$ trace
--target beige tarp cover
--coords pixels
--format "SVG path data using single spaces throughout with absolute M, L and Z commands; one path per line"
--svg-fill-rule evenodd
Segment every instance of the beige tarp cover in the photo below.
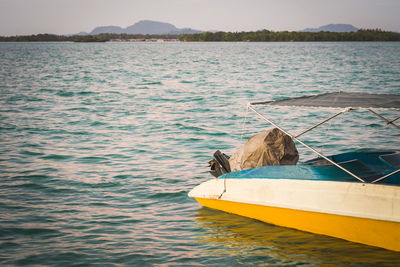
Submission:
M 231 171 L 237 171 L 270 165 L 295 165 L 299 158 L 298 152 L 292 139 L 277 128 L 272 129 L 258 134 L 251 137 L 229 160 Z

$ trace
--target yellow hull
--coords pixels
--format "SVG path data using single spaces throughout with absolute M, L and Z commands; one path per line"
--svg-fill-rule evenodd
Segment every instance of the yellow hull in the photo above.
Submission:
M 267 206 L 214 199 L 201 198 L 195 197 L 196 200 L 203 206 L 259 220 L 264 222 L 314 233 L 326 235 L 364 244 L 383 248 L 396 251 L 400 251 L 400 223 L 387 221 L 346 216 L 331 214 Z

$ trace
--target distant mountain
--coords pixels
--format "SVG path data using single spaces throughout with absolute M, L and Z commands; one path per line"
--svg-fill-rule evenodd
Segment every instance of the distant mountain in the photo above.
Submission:
M 171 32 L 178 31 L 180 30 L 173 25 L 168 23 L 167 23 L 146 20 L 142 20 L 130 26 L 125 29 L 125 33 L 132 34 L 167 34 Z
M 86 32 L 80 32 L 74 35 L 81 36 L 88 35 L 88 33 Z
M 355 32 L 359 30 L 359 29 L 350 24 L 327 24 L 329 25 L 325 25 L 318 28 L 307 28 L 303 30 L 299 31 L 302 32 L 318 32 L 322 31 L 331 32 Z
M 68 37 L 75 36 L 85 36 L 89 34 L 90 33 L 84 32 L 78 32 L 80 33 L 70 34 L 66 34 L 64 35 Z
M 179 29 L 176 31 L 172 31 L 168 34 L 180 35 L 181 34 L 193 34 L 202 33 L 203 31 L 193 29 L 189 28 L 181 28 L 183 29 Z
M 97 27 L 90 32 L 89 35 L 95 35 L 103 33 L 123 34 L 121 33 L 130 34 L 175 34 L 173 35 L 186 34 L 200 33 L 203 31 L 196 30 L 189 28 L 184 28 L 180 29 L 169 23 L 160 22 L 147 20 L 142 20 L 124 29 L 118 26 L 103 26 Z M 82 33 L 79 34 L 82 35 Z
M 125 30 L 118 26 L 99 26 L 101 27 L 97 27 L 88 34 L 93 35 L 95 35 L 103 33 L 114 33 L 118 34 L 123 33 L 123 31 Z

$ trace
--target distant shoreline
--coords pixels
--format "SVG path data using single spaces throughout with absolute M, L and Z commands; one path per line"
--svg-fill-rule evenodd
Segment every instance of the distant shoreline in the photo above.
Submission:
M 383 31 L 379 29 L 362 29 L 355 32 L 297 32 L 281 31 L 277 32 L 265 30 L 254 32 L 217 32 L 213 33 L 209 32 L 205 32 L 200 34 L 191 34 L 181 35 L 179 38 L 180 41 L 189 41 L 200 42 L 205 41 L 216 42 L 221 41 L 230 42 L 234 41 L 251 42 L 354 42 L 389 41 L 400 41 L 400 33 Z
M 137 34 L 133 35 L 127 34 L 99 34 L 97 35 L 71 36 L 48 34 L 44 34 L 17 36 L 0 36 L 0 42 L 111 42 L 195 42 L 372 42 L 376 41 L 383 42 L 395 42 L 400 41 L 400 33 L 383 31 L 379 29 L 362 29 L 355 32 L 297 32 L 281 31 L 277 32 L 265 30 L 253 32 L 206 32 L 195 34 L 169 35 L 149 35 Z
M 133 34 L 135 35 L 127 34 L 109 34 L 87 35 L 82 36 L 78 35 L 68 36 L 64 35 L 46 34 L 38 34 L 34 35 L 10 36 L 0 36 L 0 42 L 82 42 L 86 43 L 93 42 L 106 42 L 119 40 L 120 41 L 126 42 L 134 40 L 155 41 L 153 40 L 174 41 L 178 41 L 178 35 L 151 35 Z

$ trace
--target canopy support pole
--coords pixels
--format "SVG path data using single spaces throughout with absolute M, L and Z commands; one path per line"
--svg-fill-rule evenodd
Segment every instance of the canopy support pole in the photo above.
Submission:
M 400 126 L 397 125 L 393 123 L 396 120 L 400 118 L 400 117 L 397 118 L 391 121 L 390 121 L 381 115 L 377 113 L 371 109 L 368 109 L 369 111 L 375 115 L 383 120 L 388 124 L 391 124 L 392 125 L 400 130 Z
M 391 123 L 399 119 L 400 119 L 400 116 L 398 116 L 398 117 L 388 122 Z
M 338 116 L 342 114 L 351 110 L 350 108 L 347 108 L 343 110 L 326 119 L 315 125 L 311 127 L 306 130 L 295 136 L 295 138 L 297 138 L 302 135 L 321 125 Z
M 392 172 L 386 175 L 371 182 L 371 183 L 375 183 L 384 179 L 397 173 L 400 172 L 400 169 L 397 170 Z
M 289 136 L 294 140 L 298 142 L 304 146 L 308 149 L 315 153 L 326 160 L 340 169 L 344 171 L 358 180 L 364 183 L 365 183 L 365 181 L 356 175 L 349 171 L 330 159 L 311 147 L 306 144 L 300 140 L 296 138 L 297 137 L 289 133 L 266 117 L 253 108 L 254 107 L 250 104 L 247 106 L 252 110 L 259 116 L 266 121 L 277 128 L 284 133 Z

